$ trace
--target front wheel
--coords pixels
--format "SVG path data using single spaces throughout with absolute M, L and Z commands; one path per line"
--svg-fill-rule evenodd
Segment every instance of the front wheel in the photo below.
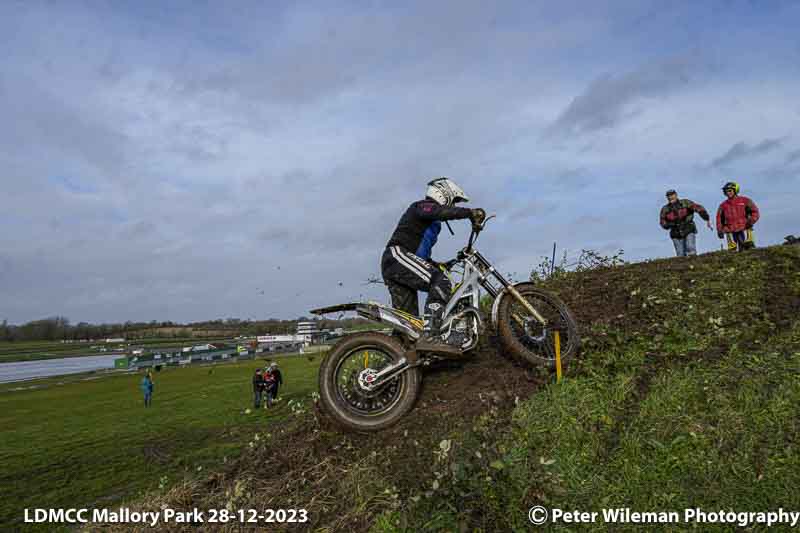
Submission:
M 337 343 L 324 358 L 319 371 L 320 400 L 325 412 L 344 428 L 357 431 L 378 431 L 393 425 L 412 408 L 420 390 L 421 375 L 418 368 L 410 368 L 377 390 L 370 391 L 362 387 L 360 377 L 376 373 L 387 366 L 397 363 L 403 356 L 403 348 L 397 341 L 386 335 L 373 332 L 365 332 L 348 336 Z
M 556 362 L 556 331 L 559 339 L 561 360 L 564 364 L 577 354 L 580 344 L 580 339 L 576 322 L 572 314 L 565 304 L 554 295 L 536 287 L 531 283 L 520 283 L 513 286 L 529 304 L 548 322 L 543 326 L 513 295 L 506 291 L 498 305 L 497 326 L 499 336 L 503 345 L 517 359 L 528 364 L 541 365 L 553 368 Z

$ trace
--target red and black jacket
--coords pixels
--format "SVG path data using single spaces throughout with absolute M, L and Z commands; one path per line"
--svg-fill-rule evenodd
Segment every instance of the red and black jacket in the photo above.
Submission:
M 717 211 L 716 222 L 717 231 L 723 233 L 732 233 L 750 229 L 759 220 L 760 214 L 756 204 L 750 199 L 744 196 L 737 195 L 727 199 L 721 203 Z
M 670 229 L 670 238 L 683 238 L 692 233 L 697 233 L 697 229 L 692 217 L 697 213 L 703 220 L 707 221 L 711 220 L 709 214 L 703 206 L 688 199 L 681 199 L 674 203 L 669 203 L 662 207 L 660 214 L 660 224 L 663 229 Z

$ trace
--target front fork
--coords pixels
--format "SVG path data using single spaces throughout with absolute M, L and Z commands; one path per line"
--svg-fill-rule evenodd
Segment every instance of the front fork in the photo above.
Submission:
M 531 314 L 538 321 L 544 326 L 547 326 L 547 321 L 513 286 L 509 284 L 507 288 L 514 298 L 524 306 Z M 520 325 L 524 327 L 524 321 L 518 315 L 514 314 L 514 318 Z
M 489 283 L 485 276 L 488 272 L 495 277 L 500 283 L 504 290 L 508 291 L 542 326 L 547 326 L 547 320 L 520 294 L 518 290 L 495 269 L 482 254 L 477 251 L 473 251 L 474 255 L 478 262 L 482 264 L 484 268 L 484 273 L 481 277 L 481 283 L 490 295 L 495 298 L 499 298 L 502 291 L 498 292 L 496 288 Z M 525 326 L 525 321 L 515 313 L 512 318 L 523 327 Z

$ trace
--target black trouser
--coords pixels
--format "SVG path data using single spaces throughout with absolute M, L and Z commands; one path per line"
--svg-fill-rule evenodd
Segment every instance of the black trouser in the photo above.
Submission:
M 426 291 L 428 295 L 425 306 L 427 311 L 438 311 L 440 317 L 451 293 L 451 286 L 450 281 L 446 275 L 432 264 L 398 246 L 387 247 L 382 257 L 382 275 L 390 293 L 393 307 L 419 317 L 417 291 Z

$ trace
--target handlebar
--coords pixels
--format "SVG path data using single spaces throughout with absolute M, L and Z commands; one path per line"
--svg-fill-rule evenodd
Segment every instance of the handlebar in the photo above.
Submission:
M 495 214 L 488 216 L 479 225 L 473 224 L 471 233 L 466 247 L 458 252 L 457 257 L 441 264 L 444 267 L 449 271 L 459 262 L 463 260 L 466 256 L 466 255 L 472 251 L 472 247 L 481 231 L 485 228 L 486 223 L 491 219 L 496 218 Z
M 456 258 L 446 262 L 447 263 L 437 263 L 447 269 L 448 273 L 458 263 L 464 260 L 467 255 L 472 252 L 472 246 L 478 238 L 478 236 L 486 226 L 486 223 L 490 220 L 497 217 L 497 215 L 489 215 L 479 224 L 472 224 L 472 231 L 469 235 L 469 241 L 466 247 L 458 251 Z
M 467 250 L 471 250 L 474 243 L 480 233 L 484 228 L 487 222 L 491 219 L 497 216 L 493 214 L 488 216 L 479 224 L 475 224 L 473 223 L 471 232 L 467 247 L 466 248 Z

